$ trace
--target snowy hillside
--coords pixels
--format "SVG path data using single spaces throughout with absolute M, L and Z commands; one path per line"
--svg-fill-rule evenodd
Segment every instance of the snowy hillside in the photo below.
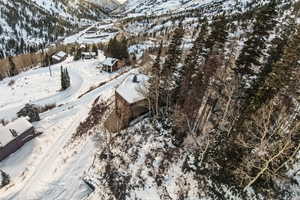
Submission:
M 120 3 L 116 0 L 87 0 L 89 1 L 96 4 L 97 5 L 98 5 L 102 7 L 108 11 L 111 11 L 117 9 L 120 5 Z
M 222 4 L 227 7 L 230 6 L 230 3 L 235 3 L 231 0 L 179 0 L 181 1 L 175 0 L 128 0 L 123 6 L 124 12 L 126 13 L 147 14 L 147 15 L 156 14 L 171 13 L 183 11 L 191 9 L 195 9 L 200 7 L 207 6 L 207 5 L 211 6 L 215 4 Z
M 0 56 L 31 51 L 41 46 L 59 41 L 62 46 L 59 51 L 65 51 L 69 57 L 57 64 L 46 63 L 44 68 L 37 64 L 25 71 L 20 70 L 17 74 L 7 73 L 0 82 L 0 125 L 17 118 L 17 113 L 27 102 L 41 108 L 40 120 L 32 124 L 41 134 L 0 162 L 0 171 L 9 176 L 9 182 L 0 189 L 0 200 L 200 200 L 280 200 L 297 199 L 300 195 L 299 159 L 300 155 L 300 100 L 299 95 L 300 61 L 300 3 L 294 4 L 289 0 L 277 1 L 272 5 L 269 0 L 128 0 L 123 6 L 114 0 L 14 0 L 1 0 L 0 8 Z M 146 101 L 147 112 L 131 118 L 128 127 L 112 134 L 105 124 L 110 123 L 118 128 L 123 115 L 119 111 L 141 113 L 144 105 L 130 101 L 133 94 Z M 111 73 L 105 71 L 109 63 L 102 67 L 105 59 L 118 60 L 115 64 L 121 67 L 110 66 Z M 63 67 L 67 72 L 70 86 L 63 91 Z M 143 83 L 137 78 L 141 75 L 150 78 L 146 87 L 136 87 Z M 8 70 L 13 70 L 13 64 L 9 63 Z
M 1 12 L 0 17 L 0 42 L 1 40 L 0 49 L 0 58 L 6 56 L 29 52 L 35 51 L 43 47 L 43 46 L 54 42 L 61 37 L 71 33 L 81 27 L 102 19 L 108 17 L 107 11 L 108 12 L 112 11 L 108 8 L 111 2 L 105 1 L 105 8 L 99 5 L 86 1 L 62 0 L 30 0 L 26 1 L 20 0 L 14 1 L 0 1 L 0 8 Z M 113 4 L 114 9 L 117 5 Z

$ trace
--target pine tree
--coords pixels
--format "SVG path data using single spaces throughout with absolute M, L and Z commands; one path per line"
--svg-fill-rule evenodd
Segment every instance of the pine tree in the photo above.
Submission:
M 70 78 L 67 68 L 65 69 L 64 70 L 63 66 L 61 66 L 61 90 L 65 90 L 70 87 Z
M 204 55 L 207 57 L 211 52 L 213 49 L 213 48 L 217 46 L 217 48 L 222 49 L 224 48 L 226 39 L 227 39 L 228 33 L 228 23 L 224 14 L 221 15 L 216 17 L 211 25 L 211 29 L 212 29 L 210 34 L 206 41 L 205 48 L 206 46 L 206 51 Z
M 81 48 L 78 48 L 74 57 L 74 61 L 81 59 Z
M 65 70 L 65 82 L 66 88 L 69 88 L 70 86 L 70 78 L 67 68 Z
M 177 75 L 181 73 L 180 69 L 178 67 L 179 62 L 180 64 L 182 53 L 182 42 L 184 34 L 184 30 L 182 26 L 182 25 L 181 21 L 179 25 L 175 30 L 173 36 L 168 48 L 166 60 L 162 68 L 161 78 L 162 82 L 161 87 L 161 93 L 162 101 L 162 102 L 166 103 L 167 107 L 169 106 L 169 103 L 174 103 L 175 99 L 170 99 L 173 95 L 174 90 L 177 86 L 176 85 Z
M 65 80 L 65 74 L 63 68 L 63 66 L 61 66 L 61 89 L 64 90 L 66 89 Z
M 252 33 L 250 34 L 248 39 L 245 43 L 244 47 L 241 52 L 241 53 L 236 62 L 237 67 L 235 71 L 242 76 L 246 75 L 246 79 L 248 79 L 247 75 L 248 76 L 255 75 L 258 70 L 262 67 L 261 58 L 265 58 L 266 41 L 270 35 L 269 31 L 273 29 L 276 23 L 275 18 L 278 14 L 276 10 L 277 0 L 272 0 L 269 4 L 265 5 L 256 15 L 255 22 Z M 243 83 L 243 87 L 246 85 Z
M 161 63 L 160 65 L 161 60 L 161 56 L 163 45 L 163 41 L 161 41 L 157 56 L 155 60 L 154 64 L 151 69 L 151 75 L 149 81 L 149 97 L 151 110 L 154 115 L 158 115 L 158 111 L 160 104 L 159 99 L 160 95 L 159 90 L 160 86 L 161 70 Z
M 118 41 L 116 37 L 112 39 L 109 42 L 108 47 L 107 45 L 106 55 L 109 56 L 119 59 L 128 59 L 129 57 L 128 49 L 127 45 L 127 41 L 126 38 L 124 38 L 120 41 Z
M 191 94 L 192 82 L 192 76 L 194 76 L 195 75 L 197 66 L 198 66 L 200 57 L 203 56 L 205 49 L 205 44 L 206 38 L 208 31 L 207 27 L 207 23 L 204 22 L 201 28 L 201 30 L 198 36 L 194 42 L 193 47 L 191 51 L 187 56 L 185 59 L 183 68 L 182 75 L 178 81 L 178 85 L 180 86 L 176 88 L 176 94 L 177 104 L 182 106 L 185 100 L 189 99 L 190 98 L 194 98 L 189 94 Z
M 96 45 L 94 43 L 92 50 L 94 53 L 95 51 L 96 56 L 98 56 L 98 49 Z

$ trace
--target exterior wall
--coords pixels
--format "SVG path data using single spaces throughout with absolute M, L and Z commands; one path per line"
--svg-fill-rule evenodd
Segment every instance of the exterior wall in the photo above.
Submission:
M 123 60 L 118 60 L 116 68 L 117 67 L 119 69 L 120 69 L 125 66 L 125 61 Z
M 115 98 L 115 103 L 116 113 L 117 115 L 121 120 L 125 124 L 129 124 L 130 119 L 132 115 L 131 111 L 130 106 L 116 91 Z
M 122 122 L 123 120 L 124 124 L 129 125 L 130 121 L 134 119 L 147 112 L 148 110 L 148 105 L 147 100 L 143 100 L 135 103 L 134 104 L 130 104 L 125 100 L 116 92 L 115 97 L 116 98 L 115 103 L 116 113 L 121 120 Z
M 12 141 L 5 146 L 1 148 L 0 149 L 0 161 L 1 161 L 7 157 L 11 154 L 15 152 L 27 142 L 34 138 L 36 136 L 34 128 L 32 126 L 32 128 L 20 135 Z
M 112 66 L 113 67 L 108 66 L 104 65 L 106 66 L 102 66 L 105 68 L 103 70 L 107 72 L 111 72 L 110 73 L 118 70 L 119 68 L 117 64 L 117 63 Z
M 144 100 L 143 100 L 131 105 L 131 120 L 140 116 L 141 115 L 146 113 L 146 111 L 147 113 L 149 109 L 148 108 L 148 103 L 146 99 Z

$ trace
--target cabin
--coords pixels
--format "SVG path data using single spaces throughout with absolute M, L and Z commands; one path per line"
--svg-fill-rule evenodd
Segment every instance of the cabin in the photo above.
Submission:
M 0 125 L 0 162 L 11 154 L 15 152 L 20 148 L 27 142 L 34 138 L 36 136 L 37 136 L 36 132 L 33 126 L 26 118 L 22 117 L 21 117 L 10 123 L 5 126 Z
M 59 52 L 55 54 L 51 57 L 52 63 L 52 64 L 56 64 L 61 62 L 63 61 L 67 58 L 67 54 L 65 52 L 61 51 L 59 51 Z
M 148 103 L 143 93 L 146 89 L 145 85 L 149 78 L 146 75 L 142 74 L 130 74 L 125 80 L 116 90 L 115 93 L 115 107 L 116 113 L 122 120 L 126 125 L 128 125 L 130 121 L 134 119 L 147 112 L 148 110 Z
M 87 59 L 85 60 L 92 59 L 96 59 L 96 52 L 82 52 L 81 55 L 82 59 Z
M 100 68 L 104 71 L 111 73 L 116 71 L 120 69 L 125 66 L 125 61 L 123 60 L 119 60 L 115 58 L 109 57 L 107 57 L 104 61 L 100 63 Z
M 128 127 L 130 122 L 143 114 L 147 113 L 149 109 L 148 108 L 148 102 L 146 98 L 143 93 L 146 89 L 145 85 L 148 81 L 148 76 L 141 74 L 130 74 L 119 86 L 115 92 L 115 110 L 105 123 L 105 127 L 111 132 L 116 132 L 124 128 Z
M 118 70 L 118 59 L 109 57 L 108 57 L 101 63 L 102 67 L 102 70 L 108 72 L 112 73 L 113 72 Z

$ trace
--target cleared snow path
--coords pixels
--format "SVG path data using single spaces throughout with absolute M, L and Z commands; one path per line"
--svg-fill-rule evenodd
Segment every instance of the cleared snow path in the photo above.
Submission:
M 32 94 L 33 100 L 31 102 L 43 105 L 51 103 L 55 103 L 60 106 L 53 109 L 41 115 L 42 120 L 34 125 L 45 131 L 42 135 L 31 141 L 14 154 L 0 163 L 0 168 L 7 172 L 11 177 L 11 184 L 7 187 L 0 190 L 0 200 L 36 200 L 40 199 L 47 200 L 78 200 L 84 198 L 90 193 L 89 189 L 83 182 L 81 178 L 92 162 L 95 151 L 94 144 L 91 137 L 82 138 L 74 143 L 69 143 L 72 136 L 81 121 L 85 119 L 90 109 L 92 102 L 99 96 L 105 99 L 113 94 L 114 88 L 124 80 L 133 70 L 90 92 L 78 100 L 78 96 L 90 88 L 105 80 L 109 80 L 112 75 L 105 73 L 100 73 L 96 66 L 99 61 L 83 61 L 73 62 L 69 59 L 63 63 L 63 66 L 68 68 L 71 77 L 72 87 L 64 92 L 57 91 L 59 84 L 50 82 L 49 85 L 56 84 L 49 92 L 49 96 L 44 95 L 43 99 L 34 99 L 44 89 L 37 89 L 35 94 Z M 22 100 L 13 94 L 9 98 L 18 100 L 8 105 L 1 98 L 0 117 L 9 118 L 14 116 L 16 111 L 29 99 Z M 20 79 L 24 77 L 31 79 L 32 75 L 48 76 L 46 68 L 27 71 L 14 78 Z M 60 65 L 55 65 L 51 67 L 55 75 L 59 75 Z M 22 87 L 16 86 L 14 91 L 30 89 L 22 84 Z M 9 80 L 9 78 L 0 83 L 3 89 Z M 40 88 L 40 84 L 36 83 L 32 86 L 29 82 L 30 87 L 35 87 Z

